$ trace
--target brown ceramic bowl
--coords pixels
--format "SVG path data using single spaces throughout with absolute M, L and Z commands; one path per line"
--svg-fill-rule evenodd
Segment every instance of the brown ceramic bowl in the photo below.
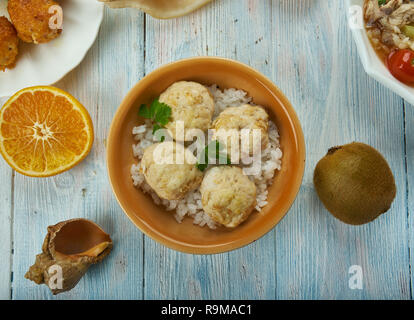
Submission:
M 212 57 L 198 57 L 178 61 L 164 66 L 149 74 L 135 85 L 122 102 L 116 113 L 111 126 L 107 146 L 107 162 L 110 181 L 117 200 L 124 211 L 134 224 L 148 236 L 172 249 L 195 254 L 208 254 L 224 252 L 244 246 L 260 238 L 274 227 L 286 214 L 293 202 L 299 190 L 304 172 L 305 158 L 305 146 L 303 134 L 299 121 L 290 103 L 278 88 L 268 79 L 257 71 L 244 64 L 231 60 Z M 243 224 L 233 229 L 220 228 L 215 230 L 194 225 L 192 218 L 185 218 L 181 224 L 177 223 L 172 212 L 168 212 L 162 207 L 155 205 L 151 198 L 133 186 L 130 171 L 131 165 L 136 162 L 132 150 L 133 139 L 132 128 L 144 122 L 138 116 L 139 105 L 147 104 L 156 98 L 168 87 L 175 82 L 181 80 L 195 81 L 207 85 L 216 84 L 223 88 L 236 88 L 246 90 L 256 104 L 266 107 L 271 118 L 276 124 L 279 130 L 281 147 L 283 154 L 281 171 L 277 172 L 273 183 L 269 189 L 268 204 L 260 213 L 255 212 Z

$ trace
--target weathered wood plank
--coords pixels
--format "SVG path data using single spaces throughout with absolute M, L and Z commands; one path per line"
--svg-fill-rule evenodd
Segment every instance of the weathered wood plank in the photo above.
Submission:
M 227 43 L 225 57 L 233 58 L 249 65 L 261 72 L 270 78 L 276 57 L 272 55 L 273 40 L 270 33 L 276 26 L 272 16 L 271 8 L 273 1 L 246 1 L 240 2 L 232 1 L 229 6 L 217 12 L 219 19 L 217 32 L 221 31 L 225 38 L 215 37 L 209 41 L 219 48 L 223 43 Z M 228 275 L 230 290 L 230 299 L 274 299 L 276 291 L 276 263 L 275 259 L 276 245 L 275 241 L 276 229 L 273 229 L 265 236 L 248 246 L 229 253 L 229 266 Z M 213 36 L 217 30 L 213 29 L 208 31 Z M 214 55 L 222 53 L 213 51 Z
M 345 5 L 343 1 L 300 1 L 286 1 L 273 2 L 273 19 L 276 25 L 270 35 L 274 40 L 273 54 L 276 58 L 272 68 L 274 80 L 283 90 L 295 106 L 303 125 L 307 146 L 307 165 L 301 191 L 290 213 L 276 229 L 277 298 L 332 299 L 365 299 L 369 298 L 404 299 L 410 298 L 407 220 L 405 201 L 405 184 L 403 118 L 402 100 L 367 76 L 362 69 L 355 47 L 346 23 Z M 329 147 L 355 141 L 366 142 L 381 151 L 388 160 L 395 175 L 398 190 L 398 194 L 391 211 L 370 224 L 359 227 L 348 226 L 333 218 L 323 207 L 314 190 L 312 180 L 313 170 L 317 162 L 326 152 Z M 363 290 L 351 290 L 347 284 L 351 275 L 347 273 L 351 265 L 361 265 L 364 277 Z
M 2 182 L 0 185 L 0 204 L 1 202 L 0 211 L 0 255 L 3 259 L 0 259 L 0 300 L 5 299 L 9 299 L 11 295 L 11 275 L 12 253 L 12 236 L 11 232 L 12 214 L 12 185 L 13 175 L 12 170 L 3 159 L 0 159 L 0 179 Z M 0 107 L 6 102 L 7 98 L 0 98 Z
M 200 299 L 210 297 L 224 298 L 230 295 L 227 277 L 228 269 L 228 259 L 226 255 L 203 256 L 197 256 L 175 252 L 157 243 L 145 236 L 145 255 L 144 259 L 145 267 L 145 278 L 144 299 Z M 202 30 L 215 7 L 208 5 L 208 6 L 191 15 L 178 19 L 166 21 L 160 21 L 147 16 L 146 25 L 146 54 L 145 69 L 147 73 L 166 63 L 187 57 L 207 54 L 206 33 Z
M 113 195 L 108 180 L 105 163 L 105 151 L 106 138 L 112 118 L 120 102 L 132 85 L 143 76 L 143 14 L 138 11 L 120 10 L 114 11 L 107 9 L 98 39 L 80 66 L 56 85 L 70 92 L 82 102 L 89 111 L 93 120 L 95 132 L 95 141 L 91 153 L 86 160 L 72 170 L 52 178 L 42 179 L 32 179 L 17 175 L 15 181 L 15 212 L 14 226 L 15 248 L 13 298 L 20 299 L 49 299 L 53 297 L 45 286 L 37 286 L 23 277 L 29 266 L 34 262 L 35 254 L 40 252 L 47 226 L 73 217 L 84 217 L 95 221 L 111 234 L 114 244 L 113 253 L 100 265 L 92 268 L 76 287 L 70 292 L 59 295 L 58 299 L 103 299 L 112 298 L 125 299 L 142 297 L 142 276 L 143 256 L 142 235 L 130 222 L 122 212 Z
M 414 227 L 414 106 L 407 103 L 405 105 L 405 139 L 406 159 L 407 182 L 406 205 L 406 213 L 409 219 L 409 236 L 411 271 L 410 275 L 411 277 L 411 299 L 414 299 L 414 292 L 413 294 L 414 285 L 414 231 L 413 233 Z
M 271 25 L 270 1 L 219 1 L 189 16 L 171 21 L 160 21 L 147 17 L 147 49 L 146 72 L 150 71 L 165 63 L 178 60 L 185 57 L 205 55 L 222 56 L 239 60 L 258 68 L 267 75 L 271 73 L 266 63 L 270 63 L 271 38 L 263 41 Z M 270 232 L 267 236 L 247 247 L 230 253 L 210 256 L 193 256 L 174 252 L 160 246 L 151 240 L 145 240 L 145 298 L 180 298 L 184 299 L 207 298 L 219 299 L 224 298 L 236 299 L 253 298 L 266 298 L 271 299 L 275 297 L 275 263 L 273 258 L 274 246 L 274 233 Z

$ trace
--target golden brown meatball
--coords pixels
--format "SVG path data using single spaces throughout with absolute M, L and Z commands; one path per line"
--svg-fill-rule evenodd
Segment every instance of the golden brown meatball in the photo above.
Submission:
M 190 151 L 180 144 L 170 141 L 152 145 L 145 150 L 141 163 L 140 171 L 144 174 L 146 182 L 150 185 L 160 198 L 171 200 L 177 200 L 182 198 L 190 191 L 194 190 L 200 185 L 203 175 L 195 166 L 196 159 Z
M 243 172 L 241 168 L 233 166 L 219 166 L 212 168 L 206 173 L 201 185 L 200 190 L 202 197 L 202 203 L 204 211 L 215 221 L 227 227 L 233 228 L 245 221 L 252 212 L 256 204 L 256 186 Z
M 14 66 L 18 52 L 18 42 L 19 42 L 15 28 L 13 26 L 6 17 L 0 17 L 0 70 L 3 71 L 7 68 L 11 68 Z
M 221 112 L 217 118 L 213 122 L 212 127 L 215 131 L 213 138 L 227 145 L 227 151 L 230 156 L 233 150 L 237 154 L 244 149 L 249 151 L 249 155 L 253 155 L 254 152 L 259 151 L 254 149 L 255 145 L 254 143 L 263 150 L 268 145 L 269 139 L 268 134 L 269 118 L 267 113 L 261 106 L 254 106 L 246 104 L 238 107 L 230 107 Z M 242 130 L 248 130 L 249 139 L 245 141 L 242 141 Z M 238 138 L 236 145 L 232 144 L 230 133 L 234 132 Z M 254 130 L 259 130 L 255 137 Z M 240 144 L 243 149 L 240 151 Z M 239 159 L 231 159 L 235 161 Z
M 35 43 L 35 44 L 48 42 L 58 37 L 62 30 L 60 29 L 51 29 L 49 23 L 54 13 L 49 13 L 49 8 L 54 5 L 58 5 L 55 1 L 51 0 L 9 0 L 8 5 L 8 11 L 12 22 L 18 33 L 18 37 L 22 40 L 29 43 Z
M 159 101 L 168 105 L 172 108 L 171 121 L 165 126 L 171 133 L 175 141 L 183 141 L 182 137 L 178 137 L 176 130 L 177 121 L 183 121 L 185 134 L 192 129 L 198 129 L 205 131 L 209 128 L 214 111 L 214 101 L 212 96 L 208 89 L 199 83 L 186 81 L 179 81 L 170 86 L 166 91 L 161 94 Z

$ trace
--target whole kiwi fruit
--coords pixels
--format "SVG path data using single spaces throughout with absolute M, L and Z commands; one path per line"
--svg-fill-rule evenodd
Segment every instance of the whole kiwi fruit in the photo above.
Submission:
M 345 145 L 331 148 L 323 159 L 319 161 L 314 172 L 314 184 L 319 197 L 328 211 L 334 216 L 345 223 L 353 225 L 361 225 L 372 221 L 382 214 L 388 211 L 396 195 L 396 187 L 393 174 L 387 162 L 379 152 L 370 146 L 363 143 L 355 142 Z

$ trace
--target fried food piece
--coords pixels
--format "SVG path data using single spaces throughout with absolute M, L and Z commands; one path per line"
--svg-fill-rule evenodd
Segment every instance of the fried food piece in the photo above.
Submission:
M 191 152 L 180 144 L 170 141 L 156 144 L 154 144 L 146 149 L 141 163 L 141 171 L 144 175 L 147 183 L 150 185 L 160 198 L 170 200 L 177 200 L 181 199 L 189 192 L 197 188 L 201 183 L 203 176 L 202 172 L 196 168 L 195 164 L 197 160 Z
M 49 9 L 51 6 L 58 5 L 55 1 L 51 0 L 9 0 L 8 5 L 8 11 L 12 22 L 18 33 L 18 37 L 25 42 L 38 44 L 39 43 L 45 43 L 54 39 L 60 35 L 62 29 L 51 29 L 49 23 L 55 14 L 54 12 L 49 13 Z
M 241 151 L 248 150 L 248 154 L 251 155 L 259 151 L 254 148 L 258 147 L 264 150 L 268 144 L 269 140 L 268 134 L 269 118 L 267 113 L 263 107 L 246 104 L 238 107 L 230 107 L 221 112 L 217 118 L 213 122 L 212 127 L 215 131 L 213 138 L 227 145 L 227 151 L 228 155 L 232 155 L 233 150 L 235 152 L 235 156 L 239 154 L 239 145 L 246 143 L 245 144 Z M 232 132 L 238 134 L 239 141 L 233 146 L 231 136 L 227 135 Z M 242 130 L 247 130 L 249 139 L 242 139 Z M 258 130 L 255 137 L 254 130 Z
M 18 52 L 18 45 L 19 39 L 18 39 L 16 30 L 6 17 L 2 16 L 0 19 L 0 70 L 3 71 L 7 68 L 11 68 L 14 66 Z
M 216 222 L 228 228 L 233 228 L 237 226 L 247 219 L 254 209 L 256 204 L 256 186 L 243 172 L 241 168 L 233 166 L 220 166 L 212 168 L 206 173 L 201 185 L 200 190 L 202 197 L 202 205 L 205 212 Z
M 214 111 L 214 100 L 207 88 L 200 84 L 195 82 L 179 81 L 170 86 L 169 88 L 160 95 L 159 101 L 168 105 L 172 108 L 171 121 L 165 126 L 170 132 L 175 141 L 181 141 L 185 140 L 185 135 L 192 129 L 198 129 L 205 131 L 209 128 Z M 179 121 L 183 122 L 184 128 L 184 137 L 180 137 L 180 134 L 177 133 L 177 124 Z

